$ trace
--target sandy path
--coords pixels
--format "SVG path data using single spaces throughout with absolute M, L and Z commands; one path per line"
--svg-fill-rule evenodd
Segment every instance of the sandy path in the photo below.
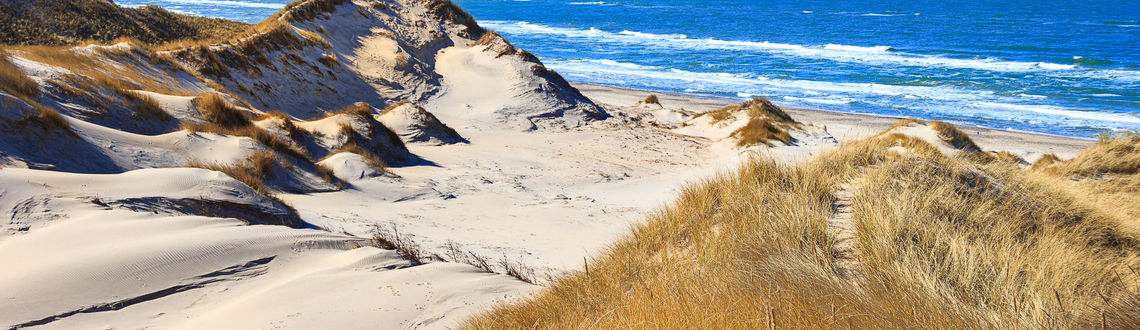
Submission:
M 851 278 L 859 276 L 860 256 L 858 248 L 858 229 L 856 223 L 854 203 L 855 194 L 858 188 L 853 180 L 842 185 L 833 193 L 835 200 L 832 204 L 832 214 L 827 220 L 827 229 L 830 235 L 836 239 L 832 246 L 833 254 L 832 266 L 842 277 Z

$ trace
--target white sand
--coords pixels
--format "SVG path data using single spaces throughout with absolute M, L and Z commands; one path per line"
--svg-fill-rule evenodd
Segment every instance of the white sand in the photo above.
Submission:
M 700 112 L 726 106 L 726 101 L 661 95 L 662 107 L 635 104 L 649 93 L 580 84 L 583 93 L 605 107 L 612 117 L 603 121 L 592 120 L 598 108 L 542 73 L 543 69 L 498 40 L 472 48 L 473 41 L 459 37 L 460 25 L 441 23 L 411 0 L 392 0 L 384 11 L 361 1 L 319 19 L 301 26 L 312 30 L 324 25 L 332 49 L 307 48 L 299 53 L 307 61 L 332 52 L 345 66 L 327 69 L 340 80 L 314 79 L 305 65 L 295 72 L 273 55 L 262 80 L 289 87 L 249 101 L 307 119 L 358 100 L 379 108 L 388 99 L 413 99 L 436 118 L 405 110 L 378 117 L 406 140 L 424 138 L 406 145 L 414 160 L 391 165 L 388 173 L 376 172 L 360 155 L 340 153 L 320 162 L 351 185 L 336 192 L 310 173 L 292 167 L 273 180 L 300 182 L 308 193 L 276 192 L 276 196 L 296 208 L 299 219 L 291 217 L 288 208 L 217 171 L 181 168 L 189 160 L 230 165 L 266 148 L 249 138 L 180 131 L 152 136 L 130 132 L 148 128 L 104 121 L 77 105 L 67 109 L 72 133 L 0 137 L 0 189 L 0 217 L 8 218 L 0 242 L 0 326 L 39 325 L 56 328 L 448 328 L 498 303 L 523 298 L 541 287 L 468 265 L 441 261 L 417 265 L 392 251 L 363 246 L 377 224 L 398 229 L 426 251 L 448 259 L 451 246 L 486 258 L 502 273 L 502 262 L 526 265 L 540 284 L 564 272 L 580 269 L 585 258 L 598 254 L 652 212 L 672 200 L 686 183 L 735 168 L 746 157 L 765 154 L 784 162 L 798 162 L 889 126 L 891 119 L 794 109 L 787 111 L 799 121 L 812 124 L 793 132 L 795 144 L 738 149 L 729 134 L 747 121 L 707 122 L 679 109 Z M 983 148 L 1012 151 L 1030 158 L 1050 151 L 1070 158 L 1089 142 L 1038 135 L 979 129 L 975 138 Z M 319 133 L 311 143 L 324 154 L 339 144 L 341 124 L 368 131 L 371 118 L 336 117 L 295 123 L 297 127 Z M 201 120 L 190 105 L 191 98 L 150 93 L 173 117 L 190 122 Z M 0 126 L 14 121 L 32 110 L 0 91 Z M 17 64 L 41 82 L 61 74 L 56 68 L 17 58 Z M 24 169 L 46 154 L 40 162 L 74 173 Z M 173 77 L 179 85 L 205 88 L 191 76 Z M 443 138 L 443 125 L 453 128 L 464 141 Z M 230 86 L 256 82 L 252 77 L 236 75 Z M 273 132 L 280 122 L 267 120 L 257 123 Z

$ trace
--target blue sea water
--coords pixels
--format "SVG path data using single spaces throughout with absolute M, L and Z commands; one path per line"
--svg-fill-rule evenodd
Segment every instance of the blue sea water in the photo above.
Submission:
M 1019 0 L 985 1 L 974 0 L 778 1 L 721 0 L 701 1 L 665 0 L 456 0 L 486 27 L 500 32 L 518 46 L 532 52 L 571 81 L 710 96 L 740 98 L 762 95 L 781 105 L 894 116 L 911 116 L 985 127 L 1013 129 L 1088 138 L 1107 131 L 1140 130 L 1140 4 L 1133 0 Z M 179 12 L 228 18 L 251 22 L 260 20 L 285 4 L 283 0 L 118 0 L 123 5 L 156 4 Z

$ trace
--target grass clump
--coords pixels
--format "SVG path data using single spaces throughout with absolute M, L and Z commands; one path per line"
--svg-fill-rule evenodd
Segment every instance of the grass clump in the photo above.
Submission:
M 1099 327 L 1132 328 L 1140 326 L 1140 279 L 1131 269 L 1140 259 L 1140 236 L 1123 226 L 1122 219 L 1090 199 L 1006 162 L 982 162 L 970 157 L 947 156 L 926 141 L 900 134 L 887 134 L 849 144 L 807 163 L 785 165 L 759 158 L 730 173 L 685 188 L 678 199 L 588 264 L 588 272 L 576 272 L 559 279 L 544 292 L 524 302 L 499 307 L 466 323 L 471 328 L 659 327 L 664 328 L 1014 328 Z M 857 185 L 852 202 L 860 271 L 851 276 L 834 267 L 836 236 L 827 228 L 838 186 Z
M 321 15 L 334 12 L 337 6 L 348 2 L 348 0 L 298 0 L 289 3 L 282 9 L 269 18 L 269 20 L 275 19 L 279 17 L 291 22 L 299 22 L 311 20 Z
M 35 110 L 35 114 L 30 115 L 20 120 L 26 124 L 31 124 L 46 130 L 56 129 L 69 131 L 70 125 L 67 119 L 56 110 L 43 105 L 34 98 L 40 93 L 39 84 L 29 77 L 25 72 L 14 65 L 11 61 L 7 53 L 0 52 L 0 89 L 9 94 L 25 102 Z
M 199 111 L 205 121 L 218 126 L 224 129 L 229 129 L 250 126 L 251 122 L 244 112 L 238 109 L 227 101 L 221 95 L 214 93 L 203 93 L 192 101 L 194 105 Z
M 271 194 L 266 183 L 267 180 L 272 178 L 274 167 L 278 166 L 278 161 L 272 152 L 257 152 L 246 158 L 243 162 L 233 165 L 222 165 L 214 163 L 203 163 L 195 161 L 191 161 L 187 166 L 212 170 L 222 172 L 254 189 L 254 190 L 263 195 L 270 196 Z
M 730 136 L 737 139 L 737 147 L 745 147 L 763 144 L 768 146 L 772 146 L 771 141 L 779 141 L 789 146 L 794 140 L 786 129 L 779 127 L 770 121 L 762 119 L 751 119 L 746 125 L 733 132 Z
M 1112 136 L 1102 136 L 1099 142 L 1077 157 L 1064 163 L 1056 169 L 1059 173 L 1072 176 L 1091 177 L 1110 175 L 1128 175 L 1140 173 L 1140 132 L 1126 132 Z
M 405 258 L 417 265 L 430 261 L 430 257 L 416 241 L 409 235 L 400 233 L 398 228 L 394 223 L 389 226 L 374 225 L 372 233 L 371 245 L 378 248 L 397 251 Z
M 182 128 L 192 133 L 197 132 L 204 132 L 236 136 L 243 136 L 251 138 L 275 151 L 291 156 L 302 161 L 311 162 L 311 158 L 306 151 L 297 148 L 292 144 L 254 125 L 244 112 L 236 108 L 219 95 L 214 93 L 205 93 L 194 99 L 193 103 L 198 109 L 207 123 L 203 124 L 184 123 Z M 291 126 L 291 121 L 285 120 Z M 299 131 L 294 125 L 294 131 Z
M 272 150 L 292 157 L 305 162 L 311 162 L 311 158 L 307 152 L 294 147 L 293 145 L 262 129 L 253 125 L 234 127 L 226 127 L 218 125 L 198 125 L 189 123 L 185 123 L 181 128 L 191 133 L 202 132 L 236 136 L 241 136 L 248 137 L 258 142 Z
M 328 67 L 332 67 L 339 63 L 337 59 L 336 55 L 330 54 L 324 54 L 317 60 L 321 63 Z
M 8 54 L 0 52 L 0 88 L 6 92 L 15 96 L 33 97 L 37 96 L 40 90 L 39 85 L 36 81 L 32 79 L 22 70 L 13 64 Z
M 336 150 L 330 153 L 322 159 L 322 161 L 337 154 L 345 152 L 357 154 L 364 158 L 366 162 L 370 167 L 378 172 L 385 172 L 387 167 L 387 166 L 383 159 L 375 154 L 365 149 L 360 147 L 356 144 L 351 142 L 345 144 Z
M 173 117 L 163 109 L 160 103 L 152 96 L 136 92 L 128 92 L 123 95 L 130 95 L 126 97 L 132 100 L 136 103 L 134 108 L 136 112 L 144 117 L 166 120 L 172 119 Z
M 1064 161 L 1058 156 L 1052 153 L 1044 155 L 1034 162 L 1031 168 L 1033 170 L 1041 170 L 1049 168 Z
M 731 133 L 730 137 L 737 138 L 737 147 L 747 147 L 761 144 L 772 146 L 771 141 L 778 141 L 787 144 L 791 144 L 796 140 L 790 136 L 790 130 L 801 125 L 780 108 L 764 98 L 755 97 L 751 100 L 740 104 L 732 105 L 720 109 L 697 114 L 694 118 L 709 116 L 713 123 L 718 123 L 731 119 L 735 120 L 743 116 L 748 120 L 745 125 Z M 656 100 L 656 95 L 651 95 L 644 102 L 649 102 L 651 98 Z
M 328 112 L 312 120 L 318 120 L 341 115 L 354 116 L 361 118 L 370 118 L 373 114 L 371 106 L 364 102 L 358 102 L 335 111 Z
M 56 129 L 70 132 L 70 125 L 67 119 L 56 110 L 42 105 L 37 102 L 33 101 L 30 103 L 36 110 L 36 114 L 23 119 L 23 121 L 31 123 L 45 130 L 49 130 Z
M 966 134 L 953 125 L 941 121 L 933 120 L 935 121 L 930 121 L 929 126 L 938 133 L 939 138 L 948 143 L 957 149 L 969 152 L 976 152 L 981 151 L 981 148 Z
M 659 98 L 656 94 L 650 94 L 650 95 L 645 98 L 645 99 L 641 101 L 642 104 L 651 105 L 661 105 Z
M 697 117 L 706 115 L 711 117 L 714 122 L 722 121 L 738 113 L 743 112 L 750 118 L 766 118 L 778 123 L 793 124 L 798 124 L 791 116 L 765 98 L 755 97 L 751 100 L 740 104 L 732 105 L 723 108 L 698 114 Z
M 479 27 L 474 17 L 455 3 L 449 0 L 426 0 L 422 2 L 429 12 L 445 20 L 453 22 L 457 24 L 464 25 L 467 29 L 467 33 L 471 36 L 477 37 L 487 32 L 487 31 Z
M 310 133 L 297 127 L 292 117 L 285 113 L 273 111 L 263 114 L 256 119 L 259 121 L 269 119 L 277 119 L 281 121 L 281 129 L 285 131 L 287 137 L 294 141 L 301 141 Z

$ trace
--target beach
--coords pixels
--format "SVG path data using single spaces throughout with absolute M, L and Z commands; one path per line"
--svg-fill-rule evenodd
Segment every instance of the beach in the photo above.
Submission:
M 215 26 L 190 38 L 105 26 L 107 41 L 77 44 L 91 34 L 51 26 L 21 31 L 0 54 L 0 328 L 665 328 L 831 327 L 836 320 L 851 320 L 851 328 L 1033 328 L 1055 320 L 1140 327 L 1140 315 L 1131 323 L 1138 279 L 1124 275 L 1140 255 L 1135 134 L 1095 141 L 1081 134 L 1118 128 L 1086 125 L 1106 118 L 1132 118 L 1116 111 L 1127 99 L 1101 111 L 1056 111 L 1058 133 L 1069 137 L 971 126 L 955 106 L 1022 97 L 941 85 L 883 87 L 931 71 L 892 71 L 915 60 L 958 66 L 932 77 L 988 76 L 995 59 L 976 54 L 964 61 L 932 53 L 898 53 L 891 48 L 805 43 L 769 53 L 775 43 L 650 34 L 617 27 L 547 29 L 537 24 L 486 20 L 488 29 L 451 1 L 385 0 L 383 1 L 304 0 L 285 7 L 261 24 Z M 802 66 L 780 78 L 682 70 L 650 63 L 708 64 L 642 58 L 643 64 L 561 57 L 547 45 L 524 45 L 554 33 L 602 53 L 615 43 L 670 56 L 684 45 L 692 58 L 732 67 L 737 55 Z M 165 12 L 157 7 L 123 7 L 101 0 L 66 1 L 102 7 L 106 20 L 146 23 L 162 29 L 190 20 L 209 28 L 211 19 Z M 996 63 L 1025 69 L 995 80 L 1036 84 L 1022 73 L 1096 73 L 1112 69 L 1052 69 L 1031 57 Z M 237 5 L 258 9 L 232 18 L 263 17 L 285 0 L 203 2 L 215 14 Z M 924 20 L 926 16 L 829 13 L 834 20 Z M 853 75 L 813 81 L 820 61 L 857 63 L 830 73 Z M 805 95 L 885 112 L 792 103 Z M 1032 110 L 988 113 L 1002 123 L 1031 123 Z M 62 26 L 92 14 L 48 6 Z M 36 21 L 40 11 L 0 11 L 23 21 Z M 566 3 L 565 6 L 631 7 L 603 2 Z M 537 27 L 540 32 L 509 41 L 506 35 Z M 910 121 L 888 113 L 934 114 Z M 632 70 L 653 80 L 620 80 Z M 512 306 L 539 308 L 501 317 Z M 857 72 L 888 72 L 873 82 Z M 806 89 L 767 88 L 788 82 Z
M 1072 158 L 1096 141 L 1061 136 L 995 129 L 964 126 L 960 126 L 962 130 L 967 132 L 984 150 L 1007 151 L 1020 155 L 1031 162 L 1042 155 L 1052 153 L 1063 158 Z M 787 112 L 802 122 L 823 126 L 841 142 L 858 140 L 882 132 L 902 118 L 897 117 L 875 116 L 799 108 L 784 108 Z M 697 112 L 701 112 L 720 108 L 733 103 L 739 103 L 739 100 L 723 99 L 613 87 L 581 83 L 574 83 L 575 87 L 588 97 L 596 101 L 609 104 L 624 105 L 633 104 L 651 94 L 656 94 L 660 97 L 662 105 L 668 108 L 682 108 Z

